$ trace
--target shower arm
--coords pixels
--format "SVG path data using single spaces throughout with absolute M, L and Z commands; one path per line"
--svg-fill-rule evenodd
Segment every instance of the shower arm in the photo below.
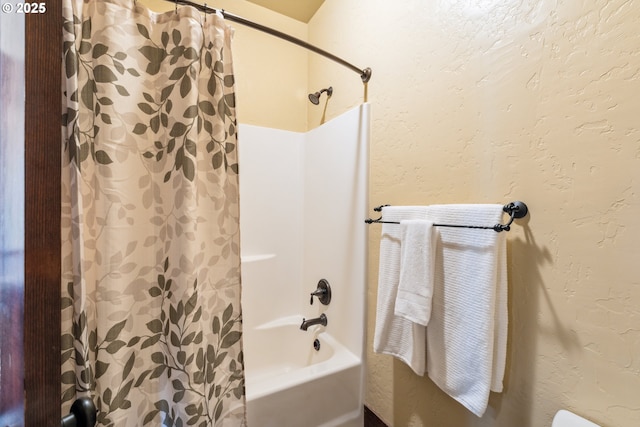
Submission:
M 339 57 L 315 46 L 307 42 L 269 27 L 254 22 L 228 12 L 222 9 L 216 9 L 187 0 L 164 0 L 177 4 L 186 5 L 194 7 L 200 11 L 206 13 L 218 13 L 228 20 L 261 31 L 302 47 L 325 57 L 346 67 L 359 74 L 363 83 L 367 83 L 370 80 L 372 72 L 371 68 L 361 69 Z

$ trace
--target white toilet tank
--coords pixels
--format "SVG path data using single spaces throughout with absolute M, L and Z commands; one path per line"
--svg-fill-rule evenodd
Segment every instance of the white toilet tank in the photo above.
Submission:
M 553 420 L 552 427 L 602 427 L 598 425 L 581 417 L 566 410 L 559 410 L 556 414 Z

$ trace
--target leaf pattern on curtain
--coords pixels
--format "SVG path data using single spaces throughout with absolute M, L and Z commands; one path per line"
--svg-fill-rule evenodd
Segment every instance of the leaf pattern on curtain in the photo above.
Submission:
M 209 15 L 204 19 L 194 8 L 180 7 L 177 12 L 156 14 L 125 0 L 64 0 L 63 57 L 62 250 L 62 390 L 63 414 L 78 396 L 91 395 L 98 408 L 98 426 L 245 426 L 244 372 L 241 329 L 238 166 L 234 84 L 230 46 L 231 32 L 220 17 Z

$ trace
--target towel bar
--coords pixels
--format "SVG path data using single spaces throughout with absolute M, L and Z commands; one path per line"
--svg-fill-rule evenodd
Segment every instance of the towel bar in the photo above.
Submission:
M 528 208 L 526 204 L 520 201 L 514 201 L 503 206 L 503 211 L 510 215 L 509 221 L 505 224 L 498 224 L 491 226 L 462 225 L 450 224 L 433 224 L 433 226 L 446 227 L 480 229 L 491 229 L 497 232 L 508 231 L 510 230 L 510 226 L 514 220 L 525 217 L 528 213 Z M 400 222 L 394 221 L 386 221 L 381 218 L 375 219 L 367 218 L 364 223 L 370 224 L 375 223 L 400 224 Z M 382 205 L 374 208 L 374 211 L 381 212 L 383 207 L 391 205 Z

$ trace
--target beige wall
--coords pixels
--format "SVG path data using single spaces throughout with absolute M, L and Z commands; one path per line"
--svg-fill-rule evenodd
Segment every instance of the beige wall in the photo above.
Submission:
M 622 0 L 569 2 L 562 1 L 462 0 L 431 1 L 327 0 L 308 26 L 248 3 L 228 0 L 210 3 L 306 39 L 359 66 L 374 69 L 367 91 L 356 73 L 285 42 L 236 25 L 235 52 L 240 122 L 303 132 L 361 103 L 367 97 L 373 108 L 370 205 L 526 201 L 532 215 L 509 232 L 510 342 L 504 393 L 493 395 L 486 415 L 479 420 L 437 389 L 427 378 L 417 377 L 400 362 L 371 352 L 371 337 L 367 345 L 367 404 L 392 427 L 546 427 L 557 409 L 569 408 L 607 427 L 640 426 L 640 254 L 638 247 L 640 200 L 640 2 Z M 373 225 L 370 232 L 368 336 L 373 337 L 378 259 L 379 226 Z M 334 97 L 316 107 L 308 103 L 305 93 L 333 85 Z
M 428 379 L 415 376 L 406 366 L 388 356 L 372 354 L 369 337 L 366 403 L 391 426 L 462 427 L 466 426 L 549 427 L 553 413 L 564 406 L 609 427 L 640 426 L 640 110 L 640 2 L 621 0 L 599 1 L 409 0 L 402 2 L 347 0 L 327 0 L 308 26 L 310 41 L 361 66 L 371 66 L 374 74 L 367 91 L 374 118 L 372 128 L 370 205 L 526 201 L 532 215 L 509 232 L 510 339 L 505 393 L 492 395 L 488 412 L 479 420 L 438 390 Z M 363 88 L 356 74 L 322 58 L 310 56 L 310 90 L 333 84 L 335 92 L 326 109 L 327 120 L 363 101 Z M 370 226 L 368 336 L 373 337 L 380 226 Z M 321 121 L 321 109 L 308 110 L 311 128 Z
M 233 54 L 236 83 L 237 109 L 238 121 L 246 124 L 304 132 L 307 128 L 307 121 L 308 51 L 272 36 L 238 24 L 230 23 L 234 30 Z M 213 7 L 218 8 L 273 28 L 303 40 L 307 39 L 308 25 L 249 2 L 233 0 L 213 0 L 206 3 Z M 137 0 L 155 11 L 170 11 L 175 7 L 173 3 L 162 0 Z

